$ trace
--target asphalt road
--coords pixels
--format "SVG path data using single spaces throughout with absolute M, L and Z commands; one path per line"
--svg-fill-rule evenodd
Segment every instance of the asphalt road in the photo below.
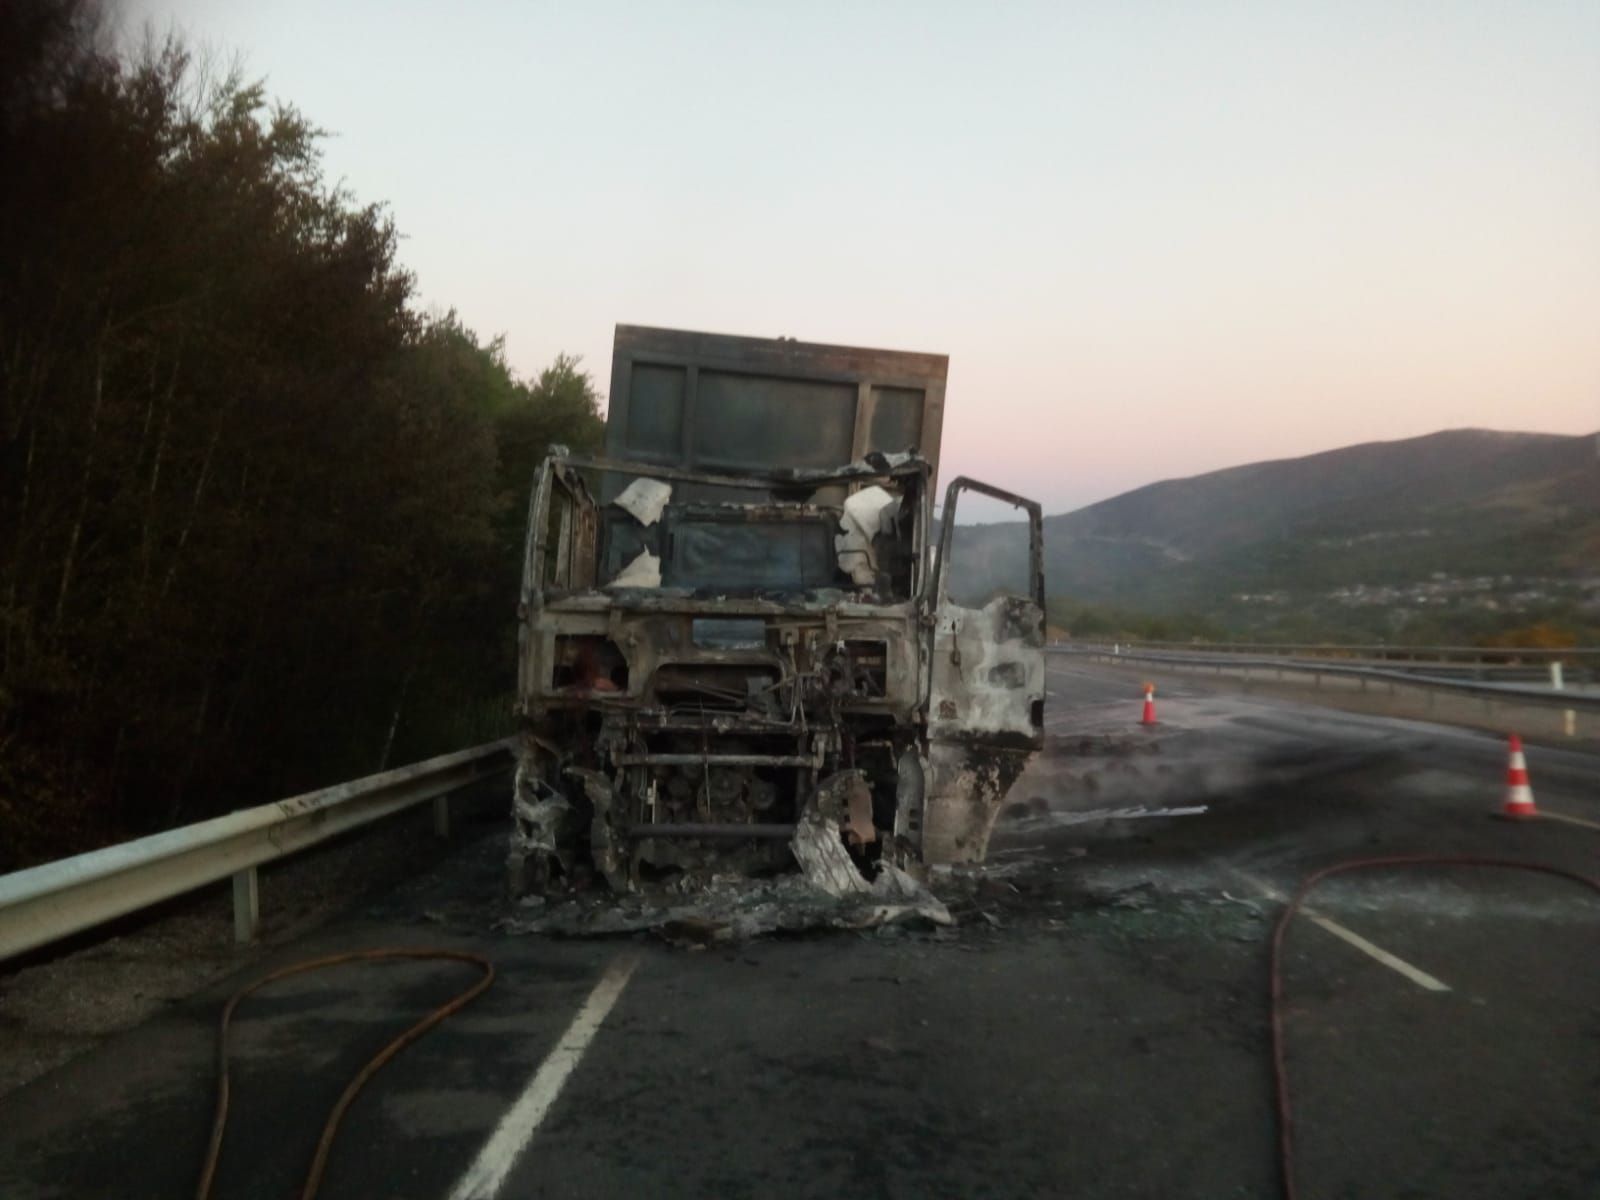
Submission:
M 501 839 L 485 828 L 438 868 L 0 1101 L 0 1197 L 191 1195 L 210 1125 L 215 1021 L 224 997 L 268 967 L 314 955 L 375 946 L 433 944 L 486 953 L 501 972 L 489 993 L 387 1065 L 353 1106 L 330 1158 L 321 1196 L 1269 1197 L 1277 1194 L 1267 1036 L 1266 941 L 1282 895 L 1314 868 L 1353 857 L 1413 853 L 1496 855 L 1600 875 L 1600 829 L 1550 820 L 1513 824 L 1489 819 L 1503 789 L 1504 745 L 1483 735 L 1234 695 L 1182 677 L 1161 686 L 1157 729 L 1139 730 L 1137 675 L 1056 665 L 1051 671 L 1050 746 L 1017 787 L 985 875 L 950 891 L 962 924 L 952 933 L 816 934 L 689 953 L 644 937 L 582 942 L 498 934 Z M 1421 868 L 1330 880 L 1289 935 L 1285 985 L 1302 1197 L 1600 1197 L 1600 898 L 1564 881 L 1522 872 Z M 393 1034 L 472 979 L 465 968 L 408 964 L 346 967 L 282 982 L 249 1001 L 238 1019 L 232 1117 L 216 1197 L 293 1196 L 327 1111 L 353 1071 Z M 1600 824 L 1600 759 L 1531 745 L 1533 783 L 1541 809 Z M 1199 814 L 1130 816 L 1130 809 L 1200 808 Z

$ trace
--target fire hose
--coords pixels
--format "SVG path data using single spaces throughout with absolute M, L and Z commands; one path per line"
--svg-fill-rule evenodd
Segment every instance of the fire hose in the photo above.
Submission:
M 426 1015 L 378 1051 L 350 1081 L 327 1116 L 300 1194 L 300 1200 L 312 1200 L 316 1196 L 333 1142 L 342 1119 L 357 1094 L 370 1078 L 399 1052 L 487 990 L 496 977 L 493 964 L 479 955 L 454 950 L 423 948 L 388 948 L 354 952 L 305 960 L 271 972 L 235 992 L 226 1003 L 221 1016 L 218 1040 L 217 1099 L 210 1141 L 196 1190 L 196 1200 L 210 1200 L 228 1118 L 230 1092 L 229 1069 L 229 1037 L 231 1020 L 238 1005 L 249 996 L 275 981 L 338 965 L 387 960 L 441 960 L 461 962 L 480 967 L 483 973 L 478 981 Z
M 196 1192 L 196 1200 L 210 1200 L 227 1123 L 230 1097 L 229 1036 L 233 1014 L 243 1000 L 275 981 L 338 965 L 395 959 L 457 961 L 481 967 L 483 974 L 473 985 L 437 1007 L 378 1051 L 347 1084 L 325 1121 L 300 1194 L 300 1200 L 314 1200 L 320 1186 L 327 1159 L 340 1124 L 355 1097 L 377 1071 L 409 1045 L 487 990 L 496 977 L 493 964 L 479 955 L 453 950 L 400 948 L 368 950 L 307 960 L 273 971 L 235 992 L 224 1006 L 219 1027 L 216 1106 L 211 1136 Z M 1294 1163 L 1294 1118 L 1286 1061 L 1286 1035 L 1283 1008 L 1282 954 L 1287 931 L 1310 893 L 1326 878 L 1360 870 L 1420 867 L 1470 867 L 1525 871 L 1566 879 L 1600 893 L 1600 879 L 1548 864 L 1480 856 L 1405 855 L 1346 860 L 1315 871 L 1302 881 L 1276 921 L 1270 944 L 1269 1001 L 1273 1078 L 1281 1191 L 1284 1200 L 1298 1200 Z

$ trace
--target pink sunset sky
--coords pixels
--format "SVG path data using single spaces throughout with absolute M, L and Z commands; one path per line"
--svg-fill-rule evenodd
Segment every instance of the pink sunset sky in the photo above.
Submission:
M 504 333 L 513 366 L 530 376 L 562 350 L 580 354 L 605 391 L 613 325 L 624 322 L 942 352 L 951 356 L 944 467 L 1036 496 L 1055 513 L 1159 479 L 1463 425 L 1586 434 L 1600 428 L 1600 3 L 1058 4 L 381 3 L 376 0 L 130 0 L 123 28 L 176 26 L 330 129 L 325 165 L 359 198 L 389 203 L 425 304 L 454 309 L 483 336 Z

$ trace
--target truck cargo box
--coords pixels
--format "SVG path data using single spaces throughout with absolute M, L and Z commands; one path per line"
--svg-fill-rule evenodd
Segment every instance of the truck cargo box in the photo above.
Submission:
M 946 355 L 869 349 L 625 325 L 616 326 L 606 445 L 607 457 L 710 472 L 737 473 L 835 467 L 861 459 L 870 452 L 896 453 L 915 449 L 937 469 L 948 362 Z

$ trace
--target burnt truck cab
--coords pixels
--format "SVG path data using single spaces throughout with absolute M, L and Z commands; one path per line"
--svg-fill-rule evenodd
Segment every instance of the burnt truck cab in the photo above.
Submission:
M 1042 740 L 1044 612 L 1040 510 L 1035 503 L 963 478 L 950 483 L 939 523 L 932 507 L 947 360 L 933 356 L 618 326 L 605 455 L 587 459 L 556 452 L 542 464 L 531 498 L 519 611 L 518 756 L 509 865 L 513 891 L 565 886 L 597 871 L 615 889 L 783 871 L 806 853 L 795 837 L 804 828 L 841 843 L 864 878 L 886 861 L 903 868 L 982 859 L 1000 802 Z M 975 491 L 1023 508 L 1031 525 L 1027 595 L 995 595 L 976 608 L 951 601 L 951 543 L 960 496 Z

